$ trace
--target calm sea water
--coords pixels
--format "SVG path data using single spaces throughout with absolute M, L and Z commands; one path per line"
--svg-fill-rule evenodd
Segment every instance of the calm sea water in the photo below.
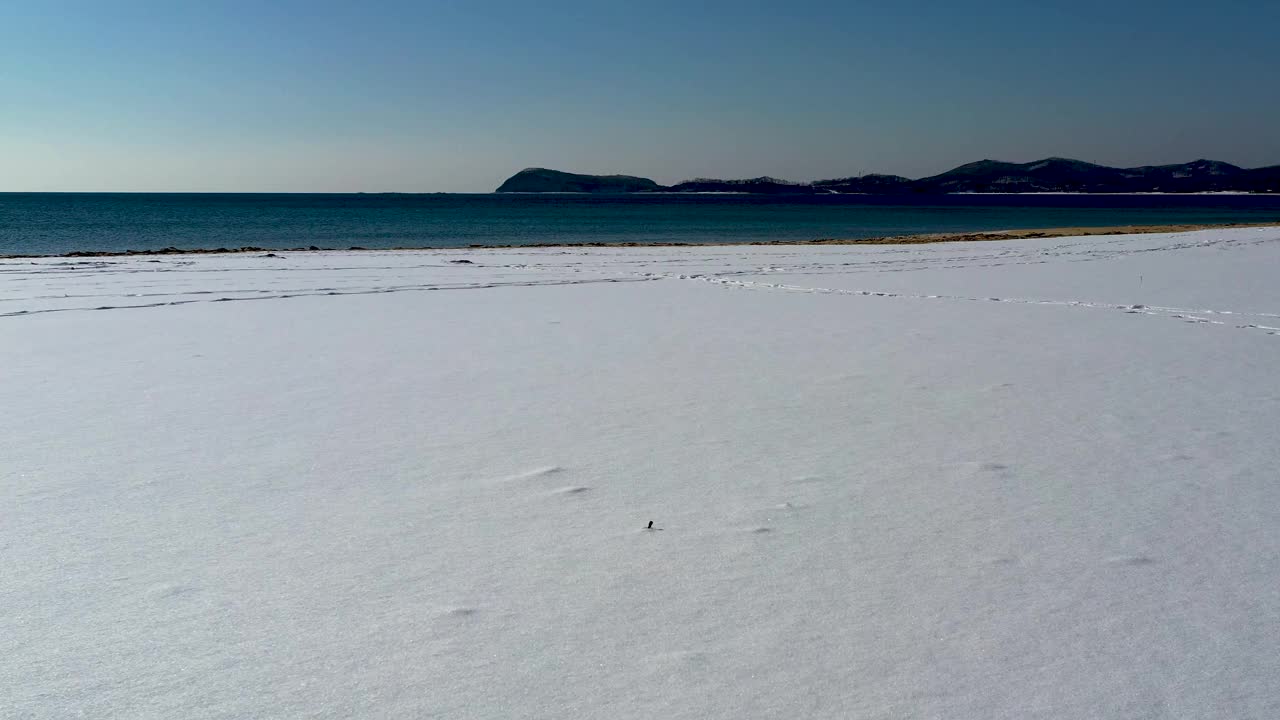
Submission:
M 110 194 L 0 193 L 0 254 L 58 254 L 80 250 L 115 251 L 177 247 L 186 249 L 254 246 L 274 249 L 313 246 L 328 248 L 458 247 L 467 245 L 608 242 L 731 242 L 866 237 L 912 233 L 1076 226 L 1237 222 L 1280 222 L 1280 195 L 1140 196 L 1049 195 L 849 196 L 783 197 L 715 195 L 516 195 Z

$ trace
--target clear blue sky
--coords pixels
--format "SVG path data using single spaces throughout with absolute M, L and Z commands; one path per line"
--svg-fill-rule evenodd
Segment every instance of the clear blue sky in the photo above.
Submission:
M 660 0 L 569 2 L 294 1 L 206 2 L 8 0 L 0 4 L 0 190 L 267 191 L 490 191 L 510 173 L 530 165 L 593 173 L 627 172 L 670 183 L 693 176 L 775 176 L 803 180 L 875 171 L 919 177 L 983 157 L 1023 162 L 1054 154 L 1114 165 L 1171 163 L 1207 157 L 1249 166 L 1280 164 L 1280 3 L 1275 0 L 1051 2 L 885 2 L 667 2 Z

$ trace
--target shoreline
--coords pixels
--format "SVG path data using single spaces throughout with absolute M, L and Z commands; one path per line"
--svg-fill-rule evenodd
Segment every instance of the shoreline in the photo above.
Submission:
M 807 240 L 748 241 L 738 242 L 604 242 L 471 245 L 450 247 L 413 247 L 369 248 L 355 245 L 345 248 L 311 246 L 290 248 L 270 248 L 253 246 L 186 249 L 173 247 L 149 250 L 103 251 L 84 250 L 58 254 L 16 254 L 0 255 L 0 259 L 122 257 L 168 255 L 222 255 L 255 253 L 344 252 L 463 251 L 504 249 L 688 247 L 855 245 L 902 245 L 1116 235 L 1174 233 L 1216 229 L 1280 227 L 1280 221 L 1253 223 L 1227 223 L 1064 227 L 1032 229 L 1011 229 L 942 233 L 924 233 L 863 238 L 822 238 Z

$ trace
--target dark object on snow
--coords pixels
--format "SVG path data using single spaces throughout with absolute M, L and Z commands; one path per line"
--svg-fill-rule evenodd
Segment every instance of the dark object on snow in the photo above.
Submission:
M 647 525 L 646 529 L 653 529 L 653 522 L 654 521 L 650 520 Z
M 455 260 L 448 261 L 451 263 L 456 264 L 475 264 L 471 261 L 466 259 L 459 259 Z

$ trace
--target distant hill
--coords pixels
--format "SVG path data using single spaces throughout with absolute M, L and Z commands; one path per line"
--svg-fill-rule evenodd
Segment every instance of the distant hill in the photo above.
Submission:
M 902 176 L 882 174 L 868 174 L 859 176 L 837 179 L 816 181 L 811 185 L 825 192 L 847 193 L 854 194 L 898 194 L 912 192 L 912 180 Z
M 913 180 L 901 176 L 873 174 L 804 183 L 798 183 L 767 177 L 740 180 L 696 179 L 665 187 L 647 178 L 618 175 L 604 176 L 582 175 L 538 168 L 523 170 L 504 182 L 497 192 L 577 192 L 600 193 L 663 192 L 694 193 L 723 192 L 774 195 L 952 193 L 1015 193 L 1038 192 L 1115 193 L 1150 192 L 1184 193 L 1201 192 L 1280 192 L 1280 166 L 1246 169 L 1223 162 L 1203 159 L 1181 164 L 1127 168 L 1115 168 L 1071 159 L 1055 157 L 1028 163 L 1013 163 L 982 159 L 937 175 Z
M 916 192 L 1026 192 L 1049 191 L 1081 192 L 1114 190 L 1122 178 L 1121 172 L 1113 168 L 1062 158 L 1049 158 L 1044 160 L 1022 164 L 983 160 L 967 164 L 938 175 L 917 180 L 912 184 Z
M 502 193 L 514 193 L 518 192 L 535 193 L 560 192 L 602 193 L 621 193 L 651 191 L 662 188 L 651 179 L 621 175 L 598 176 L 569 173 L 541 168 L 528 168 L 517 173 L 502 184 L 495 192 Z
M 1276 165 L 1248 170 L 1241 182 L 1242 189 L 1247 189 L 1253 192 L 1268 192 L 1273 193 L 1280 192 L 1280 165 Z
M 791 182 L 765 176 L 757 178 L 736 180 L 726 180 L 702 178 L 679 183 L 666 189 L 670 192 L 719 192 L 765 194 L 815 194 L 815 189 L 809 184 Z
M 945 173 L 915 181 L 914 189 L 919 192 L 1192 192 L 1255 190 L 1247 175 L 1251 172 L 1221 161 L 1199 160 L 1184 164 L 1130 168 L 1115 168 L 1062 158 L 1049 158 L 1044 160 L 1021 164 L 985 160 L 961 166 Z

